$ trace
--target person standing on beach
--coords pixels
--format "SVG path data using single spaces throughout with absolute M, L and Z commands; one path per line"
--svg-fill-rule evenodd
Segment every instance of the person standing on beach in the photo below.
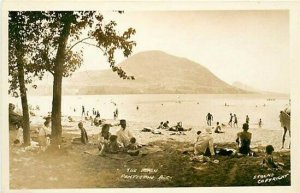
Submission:
M 117 134 L 116 132 L 118 142 L 124 147 L 126 147 L 130 144 L 130 140 L 133 136 L 129 129 L 125 128 L 127 127 L 126 122 L 126 120 L 122 119 L 121 121 L 120 119 L 120 124 L 121 128 L 117 131 Z
M 233 117 L 232 113 L 230 113 L 230 119 L 228 123 L 228 126 L 229 124 L 231 128 L 232 127 L 232 123 Z
M 282 150 L 284 147 L 285 139 L 287 131 L 289 131 L 289 135 L 291 138 L 290 123 L 290 112 L 286 111 L 287 112 L 281 111 L 280 112 L 279 118 L 281 123 L 281 127 L 283 127 L 284 131 L 282 139 L 282 148 L 281 146 Z M 289 143 L 289 147 L 290 149 L 290 145 Z
M 80 116 L 84 116 L 83 115 L 85 116 L 85 107 L 83 106 L 82 106 L 82 115 Z
M 246 115 L 246 122 L 249 126 L 249 120 L 250 120 L 248 115 Z
M 236 114 L 234 114 L 234 127 L 238 127 L 238 122 Z
M 258 124 L 260 129 L 262 126 L 262 121 L 263 120 L 259 119 L 259 123 Z
M 113 114 L 114 114 L 114 119 L 115 121 L 118 117 L 118 108 L 116 106 L 116 108 Z
M 208 113 L 206 117 L 208 127 L 209 126 L 211 126 L 211 122 L 213 121 L 213 115 L 209 113 Z

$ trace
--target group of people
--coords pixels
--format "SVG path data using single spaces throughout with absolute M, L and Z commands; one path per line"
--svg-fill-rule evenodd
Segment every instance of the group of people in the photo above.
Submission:
M 122 119 L 119 124 L 113 126 L 120 126 L 120 127 L 114 136 L 111 134 L 110 129 L 113 125 L 109 124 L 103 124 L 100 131 L 98 139 L 98 148 L 101 155 L 108 153 L 114 154 L 123 151 L 125 151 L 132 155 L 137 155 L 139 151 L 137 150 L 140 146 L 137 142 L 135 137 L 132 134 L 128 128 L 127 130 L 126 120 Z M 78 127 L 79 128 L 81 132 L 81 136 L 78 138 L 74 138 L 71 142 L 78 144 L 87 144 L 88 142 L 88 136 L 82 122 L 79 122 Z
M 169 121 L 165 121 L 167 122 L 160 122 L 160 125 L 156 128 L 159 129 L 164 129 L 170 131 L 180 131 L 178 132 L 185 131 L 189 131 L 193 129 L 191 128 L 187 128 L 189 129 L 184 128 L 181 121 L 180 122 L 176 122 L 178 123 L 174 126 L 170 127 L 169 125 Z
M 115 125 L 120 127 L 114 136 L 110 132 L 110 130 L 113 125 L 109 124 L 102 124 L 100 117 L 100 113 L 96 113 L 95 117 L 92 121 L 92 125 L 101 126 L 101 131 L 99 134 L 98 142 L 99 142 L 98 148 L 101 154 L 110 153 L 116 153 L 122 151 L 126 151 L 129 153 L 136 154 L 139 146 L 136 139 L 128 129 L 127 130 L 126 120 L 122 119 L 119 124 Z M 213 115 L 209 112 L 206 117 L 208 127 L 205 130 L 205 132 L 198 131 L 196 143 L 194 145 L 194 154 L 196 155 L 213 156 L 222 152 L 226 154 L 229 152 L 233 154 L 235 150 L 226 150 L 222 149 L 217 150 L 214 146 L 213 137 L 212 133 L 224 133 L 218 121 L 214 131 L 211 126 L 213 119 Z M 242 127 L 243 131 L 237 133 L 236 143 L 238 148 L 237 148 L 236 152 L 241 155 L 254 155 L 254 152 L 250 149 L 252 135 L 249 131 L 250 118 L 247 114 L 246 116 L 245 122 Z M 50 130 L 51 117 L 45 117 L 44 125 L 36 131 L 38 134 L 38 142 L 41 150 L 45 151 L 50 144 L 51 138 L 51 128 Z M 279 119 L 280 118 L 281 125 L 284 129 L 282 140 L 282 149 L 284 146 L 286 133 L 291 133 L 290 128 L 290 116 L 291 114 L 289 110 L 280 111 Z M 22 117 L 13 111 L 15 108 L 13 104 L 9 104 L 9 123 L 16 126 L 17 128 L 22 127 Z M 81 133 L 80 137 L 72 140 L 73 143 L 88 144 L 89 140 L 88 135 L 84 127 L 82 122 L 78 122 L 78 127 Z M 187 131 L 192 130 L 183 128 L 182 122 L 178 122 L 175 126 L 169 127 L 169 121 L 161 122 L 157 129 L 163 129 L 171 131 Z M 264 160 L 264 164 L 274 167 L 277 167 L 273 160 L 272 153 L 274 150 L 273 146 L 269 145 L 266 148 L 266 157 Z M 232 127 L 232 123 L 237 127 L 237 115 L 230 113 L 230 119 L 228 124 Z M 262 120 L 259 118 L 259 128 L 262 124 Z M 118 114 L 118 110 L 116 107 L 114 114 Z M 14 143 L 21 143 L 21 137 L 19 140 Z M 82 106 L 82 112 L 85 112 L 84 106 Z M 93 114 L 96 112 L 93 108 Z
M 237 136 L 235 141 L 237 145 L 237 149 L 221 148 L 216 148 L 214 144 L 214 141 L 212 133 L 212 127 L 208 126 L 205 130 L 205 134 L 200 131 L 197 132 L 198 137 L 194 145 L 194 154 L 197 155 L 201 155 L 210 157 L 214 157 L 217 153 L 219 155 L 236 156 L 234 155 L 241 156 L 256 156 L 256 153 L 252 151 L 250 147 L 252 138 L 252 133 L 248 131 L 249 127 L 248 123 L 244 123 L 242 127 L 243 131 L 237 133 Z M 266 153 L 264 159 L 263 157 L 262 165 L 268 168 L 275 169 L 280 169 L 282 165 L 282 163 L 277 163 L 274 161 L 272 153 L 274 152 L 274 147 L 271 145 L 267 145 L 265 151 Z
M 238 122 L 237 115 L 235 114 L 230 113 L 230 119 L 228 123 L 229 126 L 232 127 L 238 127 Z

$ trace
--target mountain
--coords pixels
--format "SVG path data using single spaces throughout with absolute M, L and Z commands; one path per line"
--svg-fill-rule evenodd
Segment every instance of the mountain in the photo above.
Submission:
M 133 75 L 136 80 L 124 80 L 118 77 L 117 73 L 113 72 L 110 70 L 87 71 L 74 73 L 72 77 L 64 79 L 63 86 L 64 94 L 81 94 L 79 95 L 91 94 L 171 94 L 222 94 L 248 93 L 248 92 L 230 85 L 221 80 L 206 68 L 199 64 L 185 58 L 178 57 L 159 51 L 145 51 L 134 55 L 125 60 L 118 65 L 120 67 L 129 75 Z

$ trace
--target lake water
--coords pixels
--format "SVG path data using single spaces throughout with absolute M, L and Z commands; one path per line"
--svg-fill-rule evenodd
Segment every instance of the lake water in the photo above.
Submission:
M 85 106 L 85 111 L 89 111 L 89 115 L 92 115 L 92 109 L 99 110 L 102 119 L 113 119 L 113 112 L 117 106 L 119 113 L 119 119 L 123 118 L 130 121 L 145 122 L 157 122 L 157 126 L 162 121 L 169 120 L 170 125 L 175 125 L 177 121 L 182 121 L 184 126 L 191 125 L 206 125 L 206 116 L 208 112 L 212 113 L 214 118 L 214 126 L 217 121 L 221 123 L 228 123 L 230 113 L 237 114 L 239 126 L 244 122 L 247 114 L 250 118 L 250 127 L 258 127 L 258 122 L 261 117 L 264 129 L 281 129 L 279 119 L 279 112 L 288 106 L 289 101 L 289 97 L 276 97 L 276 101 L 267 101 L 268 96 L 246 95 L 214 95 L 192 94 L 188 95 L 160 94 L 156 94 L 150 95 L 146 94 L 144 95 L 101 95 L 69 96 L 63 96 L 62 101 L 62 115 L 81 116 L 82 106 Z M 39 113 L 46 116 L 51 110 L 52 96 L 28 96 L 29 103 L 33 106 L 39 105 L 40 109 Z M 20 99 L 9 99 L 16 104 L 20 107 Z M 226 102 L 229 106 L 225 106 Z M 137 105 L 139 108 L 137 111 Z

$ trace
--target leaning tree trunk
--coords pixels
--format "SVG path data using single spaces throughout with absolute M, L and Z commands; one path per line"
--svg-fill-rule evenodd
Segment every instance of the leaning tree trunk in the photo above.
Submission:
M 22 108 L 23 118 L 23 125 L 22 123 L 23 131 L 23 137 L 25 147 L 30 145 L 30 133 L 29 114 L 29 110 L 28 106 L 26 89 L 25 85 L 24 72 L 23 56 L 22 54 L 18 54 L 17 59 L 18 78 L 18 79 L 20 91 Z M 20 50 L 20 48 L 17 44 L 16 48 L 18 53 L 22 53 L 18 50 Z
M 55 147 L 59 147 L 57 146 L 61 144 L 62 131 L 61 118 L 61 110 L 62 88 L 62 82 L 64 65 L 65 61 L 65 57 L 66 47 L 68 39 L 70 32 L 70 27 L 71 23 L 67 22 L 66 22 L 61 33 L 61 35 L 59 41 L 60 42 L 58 48 L 56 56 L 54 71 L 53 93 L 52 110 L 52 117 L 51 137 L 52 139 L 51 144 Z

